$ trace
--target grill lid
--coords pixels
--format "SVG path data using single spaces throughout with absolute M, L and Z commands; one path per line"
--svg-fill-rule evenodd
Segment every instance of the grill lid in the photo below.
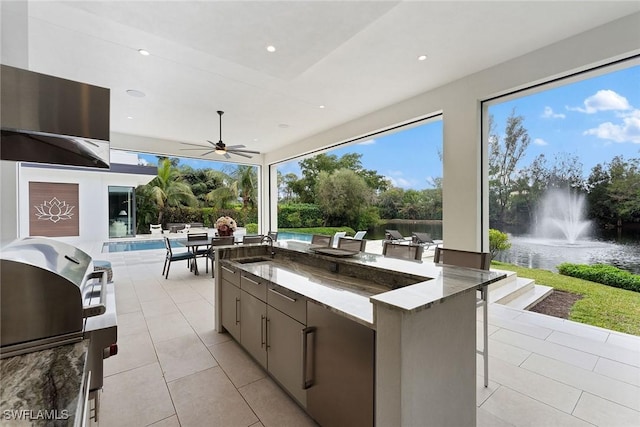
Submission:
M 39 237 L 34 238 L 28 238 L 14 242 L 2 249 L 0 254 L 0 258 L 4 260 L 10 260 L 25 264 L 25 268 L 29 266 L 40 268 L 61 276 L 81 288 L 88 270 L 92 263 L 92 259 L 89 255 L 78 248 L 60 241 Z

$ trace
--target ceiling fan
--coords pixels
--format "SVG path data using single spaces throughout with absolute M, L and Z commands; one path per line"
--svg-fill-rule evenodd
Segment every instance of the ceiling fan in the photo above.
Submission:
M 222 119 L 223 111 L 216 111 L 219 116 L 220 128 L 220 137 L 217 143 L 207 140 L 211 147 L 207 147 L 198 144 L 184 143 L 181 144 L 193 146 L 200 148 L 185 148 L 180 150 L 186 151 L 195 150 L 207 150 L 200 156 L 205 156 L 214 152 L 221 155 L 228 159 L 231 158 L 230 153 L 233 154 L 248 158 L 252 158 L 251 154 L 261 154 L 257 151 L 247 150 L 243 149 L 246 145 L 238 145 L 228 146 L 223 143 L 222 138 Z

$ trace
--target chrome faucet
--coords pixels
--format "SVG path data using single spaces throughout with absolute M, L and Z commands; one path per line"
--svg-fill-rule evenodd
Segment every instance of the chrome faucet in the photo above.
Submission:
M 271 259 L 275 257 L 275 253 L 273 249 L 273 239 L 271 236 L 265 235 L 262 239 L 261 243 L 262 243 L 266 240 L 269 242 L 270 252 Z

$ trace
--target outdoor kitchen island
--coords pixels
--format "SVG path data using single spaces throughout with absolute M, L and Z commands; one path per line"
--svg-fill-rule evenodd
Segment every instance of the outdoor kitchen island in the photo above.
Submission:
M 428 425 L 447 426 L 476 425 L 476 291 L 504 277 L 505 273 L 435 265 L 430 262 L 400 260 L 362 252 L 351 257 L 334 257 L 315 253 L 308 243 L 285 241 L 269 245 L 248 245 L 216 248 L 215 289 L 215 320 L 219 332 L 227 331 L 320 425 L 372 425 L 383 426 Z

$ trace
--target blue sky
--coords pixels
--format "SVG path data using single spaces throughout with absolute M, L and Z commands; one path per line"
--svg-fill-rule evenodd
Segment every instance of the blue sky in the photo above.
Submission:
M 599 163 L 607 162 L 617 155 L 622 155 L 626 158 L 640 158 L 640 65 L 512 100 L 492 105 L 489 109 L 495 120 L 497 133 L 502 136 L 506 119 L 515 106 L 516 114 L 524 116 L 524 124 L 532 141 L 518 167 L 528 166 L 534 158 L 543 153 L 551 163 L 556 153 L 565 153 L 578 156 L 583 164 L 583 176 L 587 178 L 592 167 Z M 334 149 L 328 152 L 339 157 L 346 153 L 356 152 L 362 154 L 362 163 L 365 168 L 375 170 L 389 179 L 395 186 L 407 189 L 422 189 L 431 187 L 432 178 L 442 176 L 442 165 L 439 154 L 442 150 L 442 122 L 439 120 L 393 134 Z M 196 169 L 205 168 L 224 169 L 225 163 L 194 159 L 182 159 L 180 164 L 187 164 Z M 300 176 L 299 159 L 279 165 L 278 169 L 282 174 L 294 173 Z M 150 163 L 156 164 L 156 156 L 140 154 Z

